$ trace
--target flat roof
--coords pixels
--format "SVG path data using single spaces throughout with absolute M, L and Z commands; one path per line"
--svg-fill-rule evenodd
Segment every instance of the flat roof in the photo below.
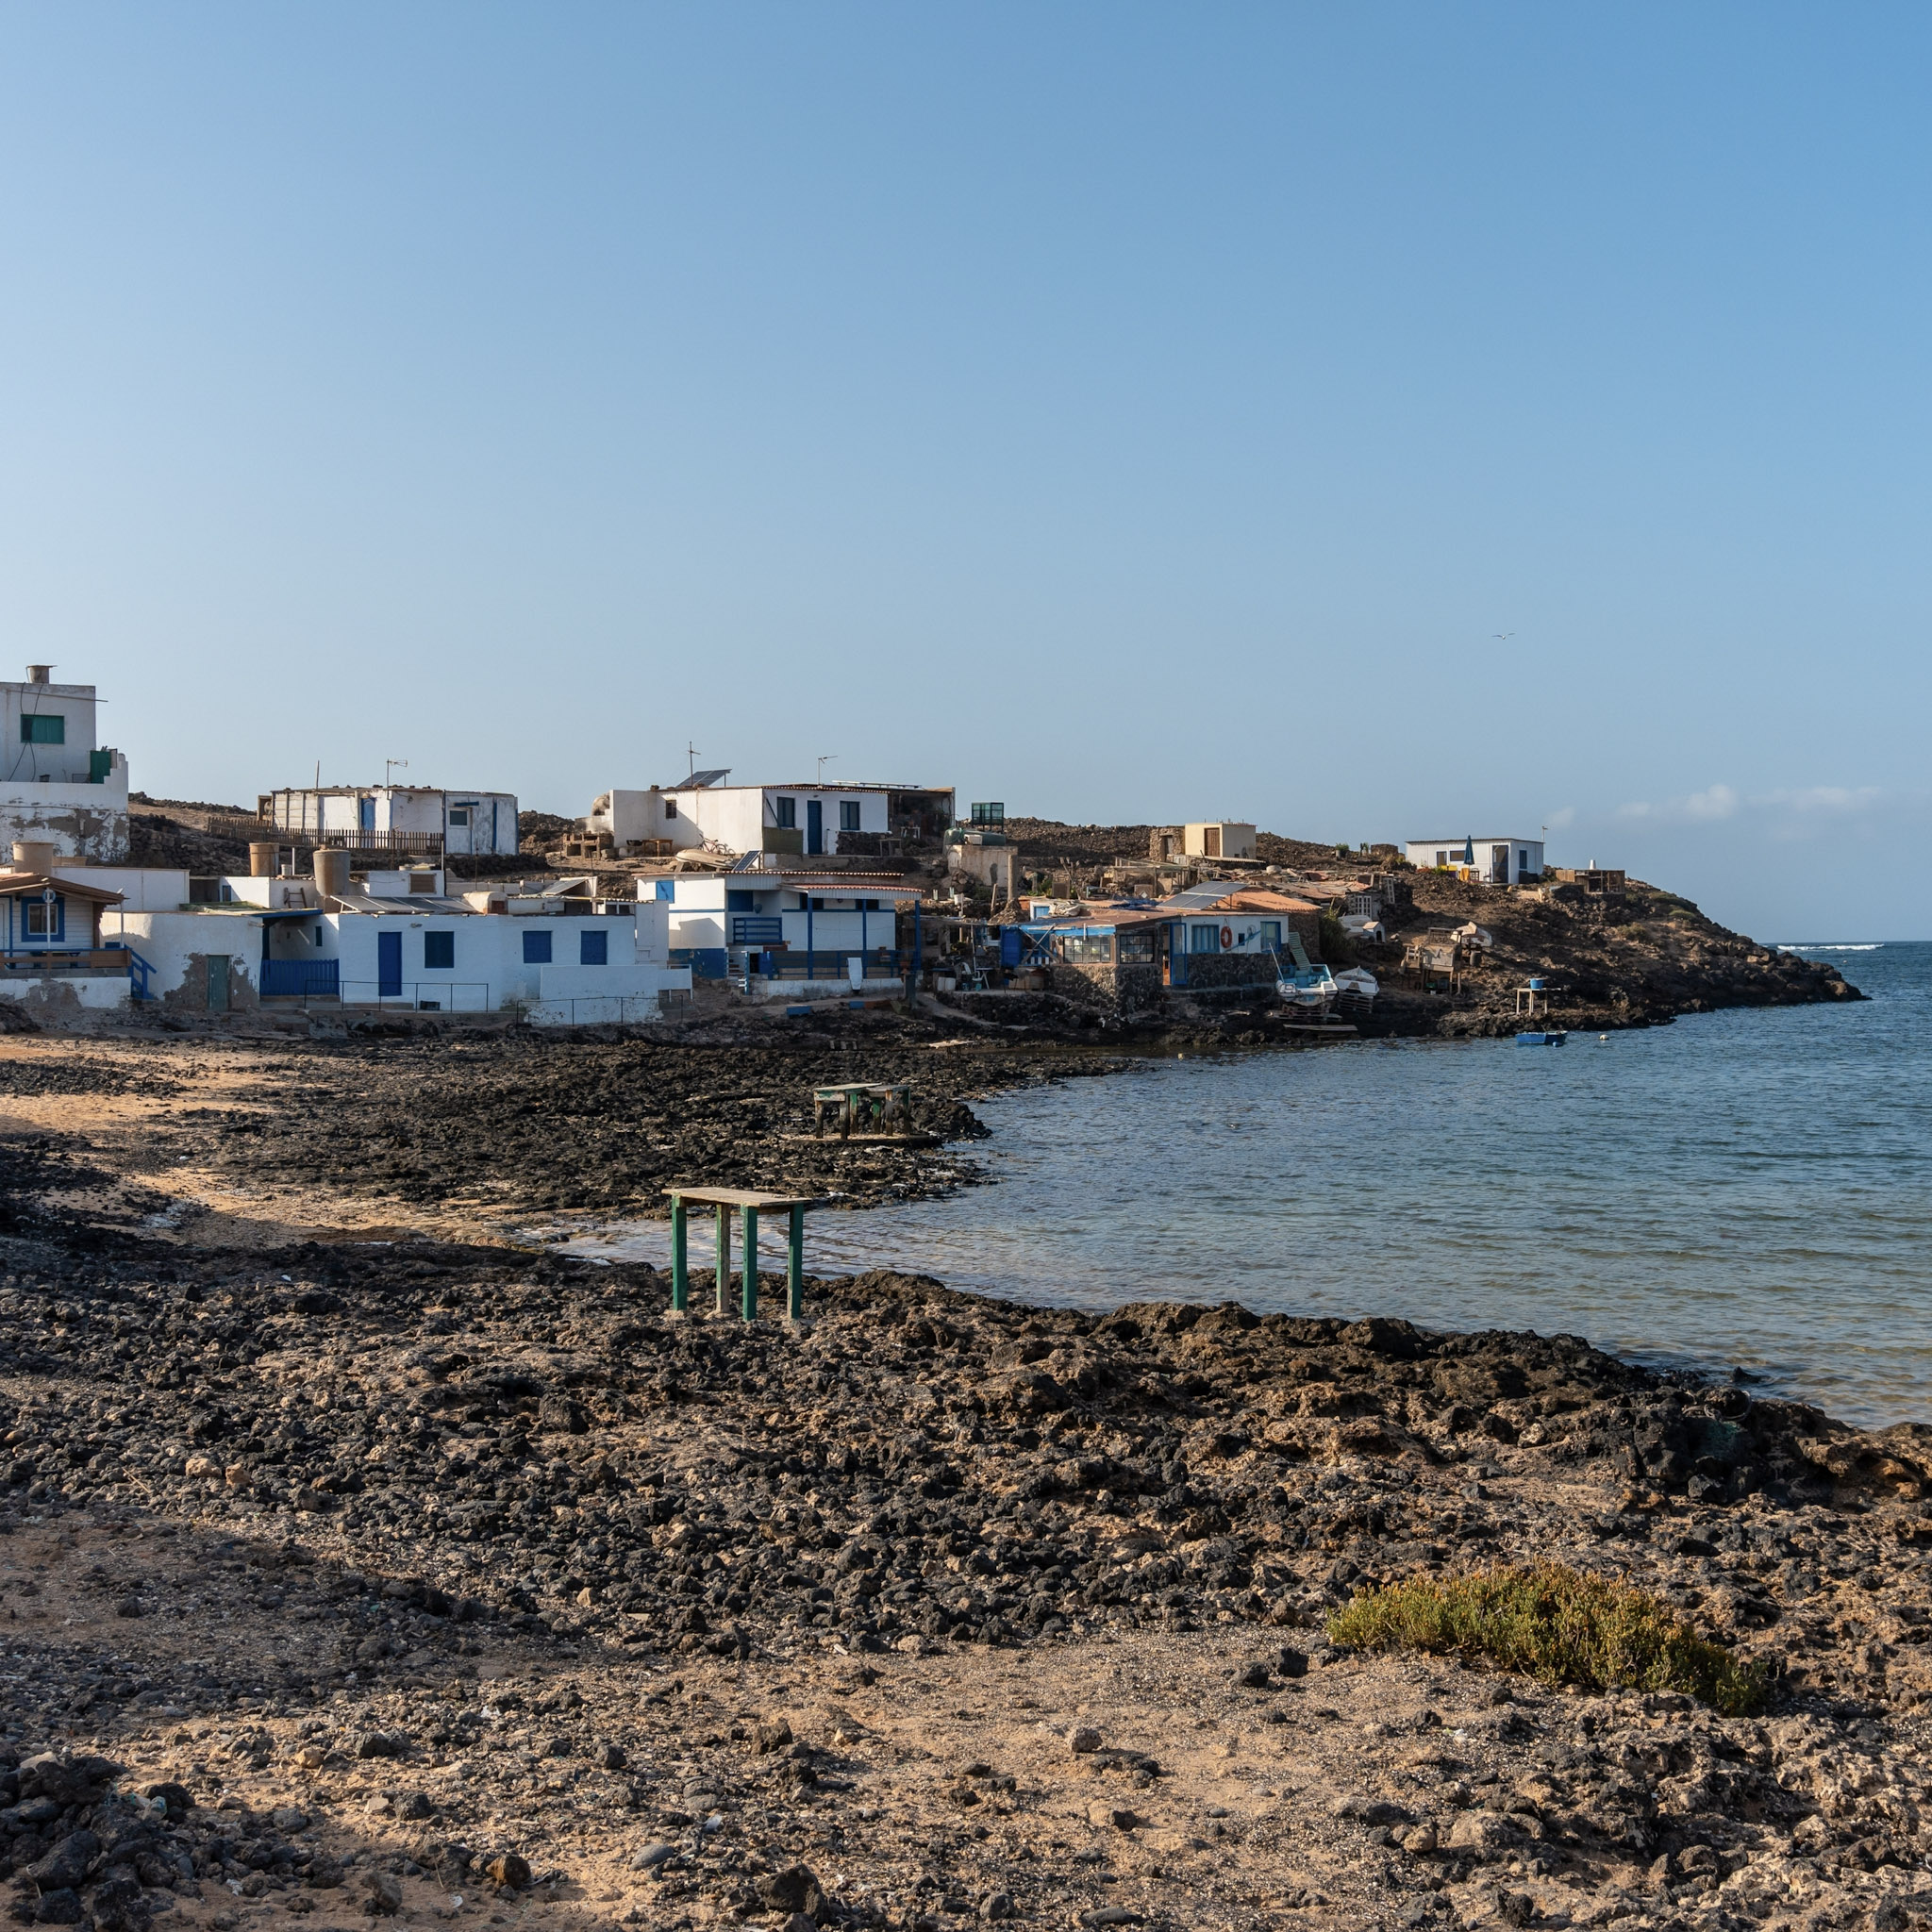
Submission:
M 681 782 L 650 788 L 667 792 L 707 791 L 714 794 L 731 791 L 808 791 L 860 792 L 868 791 L 957 793 L 957 786 L 871 781 L 826 782 L 815 779 L 749 782 L 733 785 L 702 785 L 690 778 Z

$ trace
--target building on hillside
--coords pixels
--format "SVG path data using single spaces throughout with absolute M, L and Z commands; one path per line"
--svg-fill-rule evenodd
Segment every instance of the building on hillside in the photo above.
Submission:
M 796 992 L 787 982 L 848 983 L 855 958 L 866 982 L 880 982 L 879 991 L 902 985 L 898 919 L 919 904 L 920 888 L 905 876 L 848 870 L 815 873 L 805 868 L 769 869 L 743 864 L 730 872 L 679 874 L 639 881 L 640 893 L 651 893 L 669 912 L 669 958 L 707 979 L 741 972 L 756 982 L 753 991 Z
M 1418 869 L 1474 872 L 1479 883 L 1507 887 L 1541 877 L 1543 870 L 1544 846 L 1541 841 L 1500 836 L 1465 837 L 1407 841 L 1404 851 L 1410 864 Z
M 1013 964 L 1047 971 L 1049 989 L 1077 1002 L 1124 1013 L 1148 1010 L 1167 992 L 1211 993 L 1273 985 L 1280 972 L 1297 965 L 1296 948 L 1304 958 L 1320 957 L 1320 908 L 1309 902 L 1269 891 L 1242 889 L 1230 892 L 1225 883 L 1191 888 L 1164 899 L 1077 906 L 1065 912 L 1028 917 L 1017 929 L 1021 937 Z
M 1628 876 L 1623 869 L 1599 868 L 1592 859 L 1587 868 L 1551 868 L 1550 876 L 1558 883 L 1578 885 L 1586 897 L 1623 897 L 1626 890 Z
M 938 843 L 954 824 L 954 789 L 873 784 L 728 785 L 728 768 L 696 774 L 683 784 L 635 791 L 614 789 L 599 795 L 583 824 L 592 840 L 605 836 L 616 856 L 667 857 L 695 847 L 734 856 L 760 853 L 811 857 L 881 857 Z
M 121 752 L 98 744 L 96 687 L 51 682 L 51 665 L 29 665 L 24 682 L 0 682 L 0 850 L 17 841 L 52 845 L 59 857 L 108 863 L 125 860 L 128 853 L 128 768 Z
M 1004 802 L 976 802 L 972 805 L 971 825 L 956 825 L 945 834 L 948 873 L 987 888 L 995 903 L 1016 899 L 1021 886 L 1021 852 L 1006 834 Z
M 1183 839 L 1182 857 L 1251 860 L 1256 858 L 1257 827 L 1252 824 L 1238 822 L 1203 822 L 1187 824 L 1182 829 Z
M 416 786 L 374 785 L 284 789 L 260 796 L 257 811 L 265 827 L 272 827 L 281 842 L 348 851 L 354 857 L 418 856 L 433 859 L 450 856 L 512 857 L 520 854 L 517 798 L 509 793 Z

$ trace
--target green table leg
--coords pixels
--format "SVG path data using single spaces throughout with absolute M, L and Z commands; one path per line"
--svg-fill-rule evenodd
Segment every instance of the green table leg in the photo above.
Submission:
M 681 1314 L 687 1311 L 689 1291 L 687 1205 L 682 1196 L 674 1196 L 672 1206 L 672 1311 Z
M 788 1311 L 790 1319 L 795 1322 L 803 1318 L 803 1254 L 804 1208 L 794 1205 L 790 1210 L 788 1271 Z
M 727 1311 L 731 1265 L 731 1211 L 727 1205 L 719 1204 L 716 1208 L 716 1259 L 715 1313 L 722 1318 Z
M 758 1258 L 757 1255 L 758 1209 L 748 1206 L 743 1210 L 743 1259 L 741 1303 L 741 1315 L 745 1322 L 756 1322 L 758 1313 Z

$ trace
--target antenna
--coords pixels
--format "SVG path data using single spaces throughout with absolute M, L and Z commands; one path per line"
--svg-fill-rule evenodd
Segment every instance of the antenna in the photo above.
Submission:
M 408 769 L 409 760 L 390 758 L 385 760 L 385 789 L 389 789 L 391 782 L 391 774 L 394 768 Z
M 819 787 L 823 789 L 824 774 L 824 766 L 826 762 L 835 761 L 839 755 L 824 755 L 817 758 L 818 774 L 817 783 Z
M 695 775 L 695 758 L 698 754 L 693 744 L 688 741 L 688 777 Z

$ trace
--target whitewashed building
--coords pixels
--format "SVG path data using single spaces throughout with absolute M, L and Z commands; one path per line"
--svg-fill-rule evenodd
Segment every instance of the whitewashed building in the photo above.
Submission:
M 669 913 L 669 958 L 707 978 L 740 970 L 775 994 L 793 980 L 815 986 L 849 982 L 854 959 L 864 981 L 882 991 L 898 988 L 898 917 L 920 899 L 919 885 L 906 877 L 847 871 L 740 869 L 725 873 L 680 874 L 639 882 L 640 892 L 651 892 Z
M 60 857 L 113 862 L 125 860 L 128 853 L 128 767 L 122 753 L 98 743 L 96 687 L 52 682 L 50 665 L 29 665 L 25 681 L 0 683 L 0 854 L 9 850 L 14 841 L 50 843 Z
M 258 798 L 258 815 L 282 841 L 397 856 L 514 856 L 519 853 L 518 803 L 514 794 L 480 791 L 413 786 L 374 785 L 280 790 Z
M 617 853 L 654 846 L 672 852 L 708 845 L 732 855 L 766 853 L 806 856 L 872 855 L 941 839 L 953 823 L 955 793 L 951 788 L 917 788 L 879 784 L 731 786 L 726 770 L 698 774 L 684 785 L 634 791 L 614 789 L 600 795 L 584 823 L 588 832 L 607 834 Z
M 1544 851 L 1542 841 L 1518 837 L 1463 835 L 1454 838 L 1406 841 L 1405 853 L 1411 865 L 1423 870 L 1474 868 L 1484 883 L 1507 886 L 1541 877 Z
M 136 987 L 166 1009 L 216 1012 L 279 1001 L 453 1012 L 520 1011 L 534 1024 L 568 1024 L 653 1018 L 665 991 L 690 991 L 691 970 L 668 963 L 669 908 L 655 901 L 593 903 L 582 898 L 511 897 L 506 910 L 484 910 L 463 899 L 407 889 L 419 875 L 401 872 L 366 878 L 326 907 L 310 880 L 239 876 L 224 879 L 221 903 L 139 910 L 123 906 L 103 915 L 110 943 L 124 944 L 138 960 Z

